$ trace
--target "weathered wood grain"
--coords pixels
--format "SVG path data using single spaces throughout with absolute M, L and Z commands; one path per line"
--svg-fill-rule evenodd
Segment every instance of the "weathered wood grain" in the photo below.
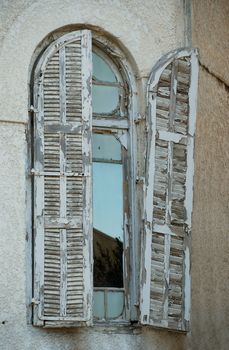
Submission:
M 36 69 L 34 93 L 35 101 L 35 135 L 34 140 L 35 156 L 34 168 L 31 172 L 34 177 L 34 191 L 35 195 L 34 222 L 35 240 L 34 257 L 35 261 L 34 276 L 34 324 L 45 326 L 47 322 L 56 326 L 59 322 L 67 326 L 69 322 L 87 322 L 91 320 L 92 297 L 91 246 L 92 233 L 91 206 L 91 121 L 92 117 L 91 108 L 91 35 L 89 31 L 78 31 L 64 36 L 52 44 L 43 55 Z
M 169 54 L 156 65 L 152 72 L 148 86 L 148 140 L 147 151 L 144 211 L 145 215 L 144 243 L 142 250 L 144 254 L 142 270 L 141 311 L 141 323 L 181 331 L 188 331 L 190 315 L 190 244 L 192 201 L 193 171 L 193 141 L 195 122 L 197 82 L 198 73 L 197 54 L 196 50 L 179 50 Z

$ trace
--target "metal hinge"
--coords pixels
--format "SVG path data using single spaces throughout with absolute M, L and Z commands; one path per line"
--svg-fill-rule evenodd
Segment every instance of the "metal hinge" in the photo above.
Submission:
M 37 113 L 38 111 L 39 110 L 35 109 L 33 105 L 31 105 L 28 110 L 28 112 L 30 112 Z
M 135 124 L 137 124 L 142 121 L 145 120 L 145 115 L 142 115 L 139 113 L 135 116 L 134 120 Z
M 39 301 L 34 298 L 32 298 L 31 303 L 33 305 L 39 305 L 40 303 L 40 301 Z
M 144 184 L 145 182 L 145 178 L 143 177 L 139 177 L 137 176 L 135 181 L 137 185 L 138 184 Z

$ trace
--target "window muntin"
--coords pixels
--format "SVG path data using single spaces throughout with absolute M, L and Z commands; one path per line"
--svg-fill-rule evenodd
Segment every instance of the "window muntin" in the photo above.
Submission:
M 99 49 L 95 47 L 92 57 L 93 70 L 92 101 L 92 106 L 94 118 L 95 116 L 101 117 L 108 118 L 112 116 L 116 118 L 121 118 L 127 116 L 126 109 L 125 93 L 126 93 L 125 85 L 123 81 L 122 77 L 117 67 L 112 60 Z

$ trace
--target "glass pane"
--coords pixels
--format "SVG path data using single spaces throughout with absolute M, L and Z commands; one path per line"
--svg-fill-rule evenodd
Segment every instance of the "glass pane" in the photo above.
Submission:
M 93 85 L 92 88 L 92 109 L 94 113 L 100 113 L 107 114 L 112 112 L 118 107 L 119 99 L 119 90 L 117 87 L 105 86 Z
M 93 76 L 98 80 L 108 82 L 117 82 L 115 75 L 109 66 L 101 57 L 94 53 L 92 55 L 93 72 Z
M 113 238 L 117 238 L 123 242 L 123 198 L 122 187 L 123 183 L 122 166 L 121 164 L 118 164 L 94 162 L 93 165 L 93 218 L 94 228 L 101 231 L 106 234 Z
M 94 287 L 123 287 L 123 264 L 122 260 L 123 252 L 123 171 L 122 164 L 118 164 L 98 162 L 93 162 L 93 226 L 94 240 L 93 244 L 94 254 Z
M 105 318 L 104 301 L 104 292 L 102 291 L 94 291 L 94 300 L 93 313 L 95 318 L 101 319 Z
M 119 141 L 112 135 L 98 134 L 93 134 L 92 140 L 93 146 L 92 145 L 93 151 L 93 158 L 100 159 L 112 160 L 121 161 L 121 145 Z
M 112 318 L 116 318 L 122 315 L 124 304 L 124 294 L 123 292 L 113 291 L 109 291 L 107 295 L 107 316 L 109 319 Z

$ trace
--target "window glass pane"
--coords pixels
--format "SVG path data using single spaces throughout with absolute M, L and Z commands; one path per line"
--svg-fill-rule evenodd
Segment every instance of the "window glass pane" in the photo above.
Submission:
M 124 295 L 123 291 L 108 291 L 107 298 L 107 316 L 109 319 L 114 318 L 116 318 L 122 315 L 124 304 Z
M 94 317 L 98 319 L 102 319 L 105 318 L 104 301 L 104 292 L 102 291 L 94 291 L 94 304 L 93 309 L 94 313 Z
M 93 162 L 93 224 L 96 229 L 104 233 L 113 238 L 117 238 L 123 242 L 123 195 L 122 190 L 123 184 L 122 165 L 120 164 Z
M 98 80 L 108 82 L 117 82 L 115 75 L 109 66 L 101 57 L 94 53 L 92 55 L 93 72 L 93 76 Z
M 106 114 L 111 113 L 116 109 L 117 109 L 119 102 L 119 90 L 117 87 L 105 86 L 93 85 L 92 88 L 92 107 L 93 113 L 97 113 Z
M 95 159 L 112 160 L 121 161 L 121 145 L 119 141 L 112 135 L 98 134 L 93 134 L 92 140 L 93 146 L 93 159 Z
M 94 238 L 93 248 L 94 250 L 94 287 L 123 287 L 123 210 L 123 164 L 105 162 L 97 162 L 93 161 L 93 216 Z M 111 146 L 111 157 L 115 153 Z M 111 158 L 107 152 L 107 157 Z

